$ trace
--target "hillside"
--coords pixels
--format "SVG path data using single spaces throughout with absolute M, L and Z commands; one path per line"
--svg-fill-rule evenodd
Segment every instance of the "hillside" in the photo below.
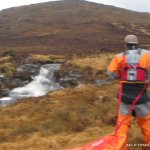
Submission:
M 41 83 L 49 88 L 53 86 L 47 81 L 50 77 L 56 83 L 64 87 L 56 91 L 52 91 L 43 96 L 36 97 L 28 96 L 18 100 L 17 93 L 14 94 L 17 102 L 0 108 L 0 150 L 67 150 L 71 148 L 80 146 L 113 132 L 117 118 L 117 96 L 119 89 L 119 82 L 110 80 L 106 77 L 106 68 L 118 50 L 123 49 L 123 38 L 126 34 L 133 33 L 140 37 L 141 47 L 146 48 L 150 48 L 150 13 L 141 13 L 95 3 L 89 2 L 82 0 L 65 0 L 62 1 L 42 3 L 26 6 L 16 7 L 0 11 L 0 98 L 10 98 L 11 90 L 17 87 L 24 87 L 35 79 L 40 73 L 40 69 L 43 65 L 52 64 L 61 64 L 61 68 L 52 75 L 45 69 L 43 75 L 39 78 L 38 83 Z M 140 130 L 134 120 L 130 132 L 129 143 L 142 143 L 142 136 Z M 29 91 L 25 89 L 24 96 L 32 91 L 37 91 L 41 88 L 41 84 L 34 83 L 34 90 L 28 86 Z M 131 147 L 136 150 L 141 150 L 141 147 Z M 5 102 L 0 101 L 0 105 Z M 147 91 L 150 92 L 150 87 Z
M 65 0 L 62 1 L 42 3 L 18 7 L 7 9 L 0 11 L 0 51 L 12 50 L 23 51 L 30 53 L 40 53 L 67 54 L 77 54 L 81 55 L 97 53 L 101 53 L 101 51 L 109 51 L 120 50 L 123 46 L 122 40 L 125 35 L 129 33 L 133 33 L 139 35 L 142 44 L 145 48 L 149 48 L 150 38 L 150 27 L 150 13 L 140 13 L 136 12 L 105 5 L 89 2 L 82 0 Z

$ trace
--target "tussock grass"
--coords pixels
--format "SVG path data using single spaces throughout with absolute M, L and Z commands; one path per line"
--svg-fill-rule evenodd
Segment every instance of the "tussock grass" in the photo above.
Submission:
M 113 132 L 116 123 L 117 105 L 117 100 L 116 96 L 119 88 L 119 84 L 115 82 L 107 85 L 98 86 L 89 84 L 83 85 L 73 88 L 66 88 L 62 90 L 48 93 L 48 95 L 36 98 L 28 98 L 16 103 L 0 109 L 0 148 L 3 150 L 45 150 L 65 150 L 72 147 L 76 147 L 80 146 L 104 136 Z M 130 132 L 130 136 L 129 143 L 137 143 L 142 142 L 142 138 L 140 130 L 136 124 L 133 124 Z M 90 58 L 85 58 L 76 65 L 84 70 L 90 67 L 93 71 L 98 72 L 98 67 L 94 68 L 94 64 L 88 62 L 90 61 L 94 62 L 94 56 Z M 107 65 L 101 60 L 109 61 L 113 55 L 113 54 L 107 57 L 97 57 L 96 63 L 101 61 L 103 68 Z M 80 58 L 76 58 L 68 61 L 73 65 Z M 139 150 L 142 147 L 135 147 Z
M 104 85 L 103 87 L 99 87 L 92 85 L 83 85 L 79 87 L 57 91 L 50 93 L 47 96 L 25 100 L 16 104 L 11 105 L 1 109 L 0 114 L 0 147 L 3 149 L 9 150 L 10 148 L 15 150 L 17 149 L 21 149 L 25 150 L 29 149 L 60 150 L 64 150 L 70 147 L 77 147 L 94 140 L 104 136 L 113 132 L 116 121 L 116 117 L 117 101 L 115 94 L 118 88 L 118 83 L 110 86 Z M 140 131 L 137 126 L 138 125 L 133 124 L 130 134 L 130 143 L 137 143 L 141 142 L 141 135 Z
M 92 132 L 94 132 L 94 128 L 96 128 L 102 133 L 105 126 L 113 127 L 114 123 L 107 121 L 113 119 L 115 116 L 115 112 L 113 115 L 112 110 L 108 111 L 109 107 L 116 107 L 116 99 L 110 100 L 111 99 L 108 95 L 104 90 L 108 88 L 111 90 L 114 90 L 107 86 L 101 87 L 97 87 L 93 85 L 82 85 L 82 86 L 70 89 L 66 89 L 50 93 L 47 96 L 38 98 L 33 98 L 29 100 L 25 100 L 19 103 L 9 106 L 0 110 L 0 120 L 1 138 L 0 147 L 5 147 L 7 150 L 5 143 L 13 145 L 16 149 L 21 147 L 18 144 L 18 140 L 23 144 L 25 139 L 27 144 L 21 149 L 25 149 L 28 144 L 28 148 L 32 147 L 29 143 L 32 142 L 27 141 L 35 135 L 39 134 L 43 136 L 42 139 L 47 141 L 48 146 L 52 144 L 52 149 L 64 149 L 68 147 L 72 143 L 70 138 L 65 138 L 68 139 L 63 141 L 64 145 L 59 143 L 59 137 L 63 138 L 64 137 L 72 136 L 74 135 L 77 139 L 78 135 L 82 136 L 89 133 L 89 141 L 93 139 L 95 136 L 95 132 L 91 138 L 90 128 L 92 128 Z M 52 137 L 56 140 L 54 145 L 51 140 L 46 140 L 47 139 L 52 139 Z M 39 147 L 38 143 L 33 143 L 33 145 L 38 149 Z M 78 141 L 80 144 L 86 142 L 84 139 L 82 143 L 78 138 Z M 111 103 L 112 105 L 107 107 L 108 103 Z M 14 145 L 10 142 L 13 140 Z M 108 119 L 104 118 L 108 116 Z M 50 149 L 46 147 L 45 149 Z M 85 132 L 88 131 L 88 133 Z
M 70 64 L 74 64 L 72 65 L 78 66 L 83 69 L 90 68 L 96 71 L 102 70 L 106 69 L 108 64 L 109 64 L 110 60 L 112 59 L 115 54 L 111 53 L 107 53 L 109 54 L 103 54 L 90 56 L 83 58 L 76 58 L 76 57 L 69 61 L 67 62 Z
M 50 62 L 59 62 L 57 63 L 61 62 L 60 63 L 65 61 L 65 57 L 64 56 L 50 55 L 44 55 L 40 54 L 42 55 L 38 54 L 31 54 L 31 58 L 33 62 L 38 62 L 42 63 L 43 61 L 43 63 Z

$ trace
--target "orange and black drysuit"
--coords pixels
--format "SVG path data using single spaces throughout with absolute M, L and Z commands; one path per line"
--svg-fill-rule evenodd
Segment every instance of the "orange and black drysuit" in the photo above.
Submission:
M 136 115 L 137 121 L 140 126 L 141 127 L 144 138 L 144 142 L 149 145 L 149 149 L 150 147 L 150 103 L 149 98 L 147 94 L 147 88 L 144 90 L 138 101 L 134 107 L 132 112 L 130 112 L 130 108 L 133 102 L 138 94 L 148 82 L 147 81 L 143 82 L 138 82 L 140 81 L 135 82 L 125 81 L 121 80 L 122 90 L 122 97 L 121 95 L 122 102 L 121 102 L 119 111 L 117 124 L 119 124 L 123 121 L 123 125 L 117 130 L 116 134 L 120 134 L 124 136 L 126 138 L 126 142 L 127 142 L 128 136 L 128 132 L 131 125 L 132 113 L 133 111 Z M 107 74 L 108 74 L 110 78 L 117 78 L 121 79 L 122 75 L 123 63 L 131 63 L 129 64 L 139 63 L 139 66 L 143 69 L 144 69 L 148 72 L 150 68 L 150 51 L 142 49 L 137 49 L 133 50 L 127 50 L 124 52 L 118 54 L 114 57 L 109 66 L 107 70 Z M 126 150 L 128 149 L 125 145 L 120 149 L 122 150 Z

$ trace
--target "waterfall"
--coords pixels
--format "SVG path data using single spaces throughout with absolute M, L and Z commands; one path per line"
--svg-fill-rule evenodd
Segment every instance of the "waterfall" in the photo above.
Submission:
M 30 97 L 36 97 L 45 95 L 50 91 L 54 91 L 62 88 L 56 81 L 54 75 L 54 71 L 58 70 L 60 68 L 60 64 L 47 64 L 40 67 L 39 74 L 37 76 L 33 77 L 33 80 L 29 83 L 23 87 L 19 87 L 12 89 L 9 93 L 8 97 L 6 97 L 0 98 L 0 104 L 3 105 L 10 103 L 15 102 L 21 99 L 21 98 Z

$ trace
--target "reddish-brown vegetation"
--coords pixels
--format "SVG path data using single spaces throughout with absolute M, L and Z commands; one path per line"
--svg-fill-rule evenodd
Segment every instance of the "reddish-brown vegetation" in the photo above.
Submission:
M 89 2 L 82 0 L 65 0 L 63 1 L 42 3 L 28 6 L 25 6 L 7 9 L 0 12 L 0 51 L 12 50 L 21 51 L 25 51 L 28 53 L 36 53 L 49 54 L 47 53 L 66 55 L 83 55 L 99 54 L 103 51 L 115 51 L 123 49 L 123 44 L 122 40 L 125 35 L 131 33 L 137 34 L 140 38 L 142 44 L 145 48 L 149 48 L 150 39 L 149 36 L 150 14 L 146 13 L 140 13 L 105 5 Z

